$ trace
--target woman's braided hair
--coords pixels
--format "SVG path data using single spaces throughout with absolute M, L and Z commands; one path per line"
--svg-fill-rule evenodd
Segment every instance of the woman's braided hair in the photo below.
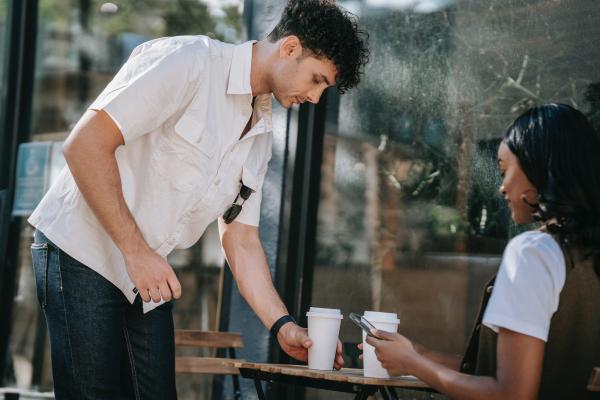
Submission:
M 600 277 L 600 135 L 581 112 L 568 105 L 552 103 L 530 109 L 514 121 L 506 133 L 504 140 L 510 150 L 515 154 L 524 173 L 538 191 L 538 203 L 535 207 L 534 218 L 544 224 L 547 231 L 557 236 L 564 245 L 583 248 L 587 253 L 596 256 L 595 269 Z

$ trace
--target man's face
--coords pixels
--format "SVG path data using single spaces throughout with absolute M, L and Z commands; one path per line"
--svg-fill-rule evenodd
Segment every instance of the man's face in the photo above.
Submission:
M 334 64 L 329 60 L 324 58 L 320 59 L 315 57 L 310 51 L 304 49 L 304 54 L 302 54 L 303 50 L 300 44 L 291 39 L 290 43 L 283 42 L 278 62 L 274 66 L 271 87 L 273 95 L 281 103 L 283 107 L 288 108 L 294 104 L 300 104 L 306 101 L 317 104 L 324 90 L 335 84 L 337 70 Z

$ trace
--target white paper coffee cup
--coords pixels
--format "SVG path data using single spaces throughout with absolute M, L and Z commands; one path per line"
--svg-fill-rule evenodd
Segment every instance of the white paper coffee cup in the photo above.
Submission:
M 308 335 L 312 342 L 312 346 L 308 350 L 308 366 L 310 369 L 323 370 L 333 370 L 334 361 L 335 357 L 341 322 L 343 318 L 340 309 L 335 309 L 313 307 L 307 312 L 308 326 Z
M 366 341 L 366 334 L 363 330 L 363 373 L 365 377 L 384 378 L 389 378 L 390 376 L 387 371 L 381 365 L 375 354 L 375 350 L 373 346 L 369 345 Z M 370 311 L 365 311 L 364 318 L 374 325 L 379 330 L 396 333 L 400 322 L 396 313 L 390 313 Z

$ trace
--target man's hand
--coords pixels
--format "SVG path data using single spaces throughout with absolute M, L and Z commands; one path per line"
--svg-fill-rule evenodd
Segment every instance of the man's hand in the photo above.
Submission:
M 172 268 L 167 261 L 146 245 L 141 251 L 137 251 L 134 255 L 129 255 L 125 257 L 127 271 L 130 277 L 144 302 L 148 302 L 151 300 L 155 302 L 160 302 L 161 298 L 167 302 L 172 299 L 178 299 L 181 295 L 181 286 Z
M 278 341 L 281 347 L 287 354 L 295 359 L 306 362 L 308 361 L 308 349 L 313 345 L 308 335 L 308 330 L 299 326 L 296 324 L 289 322 L 281 327 L 277 336 Z M 334 362 L 334 368 L 338 370 L 342 368 L 344 364 L 342 353 L 342 343 L 338 340 Z
M 235 221 L 228 225 L 220 217 L 219 222 L 219 229 L 222 247 L 241 294 L 260 318 L 264 325 L 268 328 L 281 316 L 289 313 L 274 287 L 266 257 L 260 241 L 258 228 Z M 308 358 L 308 349 L 312 344 L 307 330 L 289 321 L 279 329 L 277 339 L 282 349 L 289 355 L 298 360 L 306 362 Z M 335 369 L 340 369 L 344 363 L 342 355 L 342 346 L 338 339 L 334 365 Z
M 86 202 L 106 232 L 124 256 L 128 274 L 144 302 L 154 301 L 159 303 L 161 298 L 167 301 L 181 296 L 181 287 L 170 265 L 148 246 L 124 198 L 118 163 L 115 154 L 117 148 L 125 143 L 122 133 L 117 125 L 105 111 L 88 110 L 84 114 L 62 146 L 65 159 L 76 183 Z

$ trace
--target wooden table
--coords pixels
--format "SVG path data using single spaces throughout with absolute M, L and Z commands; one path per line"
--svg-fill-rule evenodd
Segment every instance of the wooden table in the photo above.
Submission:
M 408 376 L 385 379 L 364 377 L 362 369 L 354 369 L 344 368 L 339 371 L 322 371 L 309 369 L 304 365 L 291 365 L 242 362 L 233 362 L 243 377 L 254 380 L 255 385 L 259 399 L 266 400 L 262 387 L 261 381 L 277 382 L 315 388 L 356 394 L 355 400 L 363 400 L 379 391 L 384 400 L 398 399 L 394 388 L 411 389 L 425 391 L 435 391 L 417 378 Z

